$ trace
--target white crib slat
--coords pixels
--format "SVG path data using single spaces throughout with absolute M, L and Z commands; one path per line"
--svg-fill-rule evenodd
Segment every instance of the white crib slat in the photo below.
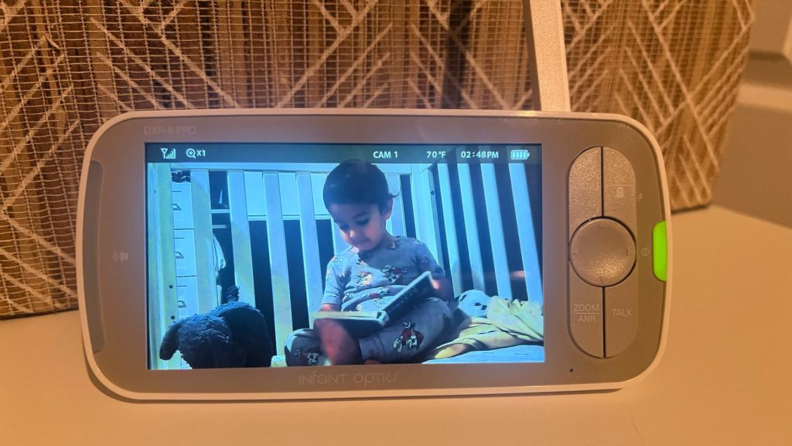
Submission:
M 491 163 L 485 163 L 481 165 L 483 185 L 491 245 L 497 290 L 498 295 L 511 300 L 512 295 L 506 249 L 497 184 L 495 173 L 495 165 Z
M 432 178 L 429 169 L 430 165 L 426 164 L 416 165 L 416 164 L 411 165 L 412 173 L 410 177 L 411 181 L 411 191 L 413 206 L 416 235 L 416 238 L 427 245 L 430 251 L 439 264 L 444 267 L 441 252 L 439 235 L 437 232 L 437 226 L 436 211 L 434 208 L 432 196 Z
M 389 192 L 393 195 L 397 195 L 393 199 L 393 211 L 390 219 L 388 222 L 388 229 L 391 234 L 396 235 L 406 235 L 406 229 L 404 211 L 403 198 L 401 192 L 401 187 L 400 176 L 396 174 L 388 174 L 386 176 L 389 188 Z
M 440 193 L 442 204 L 444 229 L 447 243 L 448 258 L 451 264 L 446 267 L 451 276 L 451 280 L 455 296 L 461 293 L 463 288 L 462 275 L 462 266 L 460 262 L 459 248 L 457 236 L 454 210 L 452 198 L 452 191 L 448 165 L 441 162 L 438 166 L 438 178 L 440 185 Z
M 333 239 L 334 253 L 338 254 L 347 249 L 349 246 L 343 239 L 343 237 L 337 225 L 331 220 L 332 237 Z
M 539 265 L 539 258 L 534 231 L 533 219 L 530 202 L 530 198 L 525 169 L 524 165 L 513 163 L 509 163 L 509 170 L 516 216 L 519 241 L 529 301 L 543 303 L 543 289 Z
M 266 204 L 263 198 L 263 178 L 261 172 L 253 171 L 244 171 L 244 179 L 248 210 L 248 217 L 259 217 L 266 216 Z
M 468 164 L 459 164 L 458 168 L 461 198 L 466 231 L 465 233 L 471 267 L 471 271 L 473 283 L 473 288 L 485 292 L 483 263 L 482 258 L 479 238 L 477 230 L 478 226 L 477 220 L 475 212 L 473 191 L 470 172 L 470 168 Z
M 389 218 L 386 222 L 386 231 L 391 234 L 394 234 L 393 223 L 393 219 L 391 214 L 391 218 Z
M 272 293 L 276 338 L 276 345 L 278 349 L 285 345 L 286 338 L 292 331 L 292 319 L 291 298 L 285 236 L 285 230 L 282 213 L 281 193 L 278 173 L 266 171 L 263 175 L 264 189 L 264 195 L 267 205 L 267 231 L 272 284 Z
M 324 204 L 323 195 L 323 190 L 327 175 L 326 173 L 312 173 L 311 175 L 314 204 L 314 212 L 318 220 L 319 219 L 325 219 L 329 218 L 329 214 Z
M 297 186 L 295 179 L 295 173 L 288 172 L 284 173 L 279 173 L 280 181 L 280 194 L 281 198 L 282 214 L 285 220 L 298 218 L 300 210 L 299 209 Z
M 230 222 L 234 264 L 235 283 L 239 290 L 239 300 L 255 306 L 255 300 L 251 249 L 250 242 L 250 229 L 247 210 L 247 196 L 245 190 L 244 175 L 242 171 L 232 171 L 227 174 Z
M 314 198 L 314 202 L 322 203 L 322 212 L 317 212 L 317 214 L 325 214 L 329 216 L 328 211 L 324 208 L 324 204 L 322 196 L 323 192 L 323 188 L 327 178 L 327 174 L 312 174 L 312 182 Z M 343 239 L 339 227 L 330 219 L 332 237 L 334 250 L 334 254 L 340 253 L 349 247 Z
M 305 275 L 306 291 L 308 308 L 311 325 L 313 324 L 313 314 L 321 307 L 322 291 L 322 279 L 318 237 L 314 209 L 311 173 L 297 173 L 296 177 L 300 216 L 301 240 L 302 244 L 303 264 Z
M 196 278 L 196 288 L 199 312 L 204 313 L 208 312 L 221 303 L 218 293 L 216 277 L 218 265 L 214 265 L 216 261 L 214 254 L 214 240 L 212 228 L 212 222 L 209 177 L 208 169 L 194 169 L 190 171 L 192 200 L 195 248 Z

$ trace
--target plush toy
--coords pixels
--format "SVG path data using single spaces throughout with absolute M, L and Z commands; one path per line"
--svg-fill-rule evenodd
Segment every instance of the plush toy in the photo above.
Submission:
M 193 369 L 207 368 L 258 367 L 270 367 L 273 350 L 266 323 L 262 314 L 255 308 L 246 303 L 238 302 L 238 288 L 234 286 L 225 293 L 226 303 L 205 314 L 197 314 L 173 324 L 164 335 L 159 354 L 161 359 L 166 360 L 171 359 L 177 349 L 184 359 Z

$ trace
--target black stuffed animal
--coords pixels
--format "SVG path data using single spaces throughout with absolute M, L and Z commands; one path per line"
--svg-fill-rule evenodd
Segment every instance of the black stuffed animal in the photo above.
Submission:
M 224 293 L 228 302 L 205 314 L 197 314 L 173 324 L 164 335 L 160 350 L 160 359 L 169 360 L 178 348 L 184 359 L 193 369 L 206 368 L 259 367 L 270 367 L 273 353 L 272 344 L 264 317 L 257 309 L 245 303 L 238 302 L 238 288 L 234 286 Z

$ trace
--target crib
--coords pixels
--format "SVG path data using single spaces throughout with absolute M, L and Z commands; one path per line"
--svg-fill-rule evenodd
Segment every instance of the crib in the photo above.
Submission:
M 150 164 L 147 170 L 149 251 L 148 255 L 150 363 L 152 368 L 183 368 L 178 360 L 162 361 L 156 355 L 162 334 L 174 320 L 209 311 L 221 303 L 216 274 L 226 265 L 232 266 L 233 282 L 239 289 L 239 300 L 270 310 L 265 312 L 277 346 L 283 346 L 287 336 L 295 329 L 311 323 L 312 313 L 320 307 L 323 291 L 325 266 L 331 255 L 348 248 L 322 202 L 322 191 L 327 175 L 337 164 L 219 163 L 207 164 Z M 391 194 L 395 194 L 393 214 L 386 224 L 390 234 L 413 236 L 424 242 L 447 274 L 456 295 L 471 288 L 508 298 L 527 299 L 542 303 L 542 291 L 538 218 L 541 178 L 537 165 L 532 172 L 523 164 L 382 164 L 376 164 L 386 176 Z M 256 254 L 267 260 L 268 272 L 265 278 L 253 271 Z M 250 243 L 257 238 L 251 231 L 264 226 L 266 235 L 265 243 Z

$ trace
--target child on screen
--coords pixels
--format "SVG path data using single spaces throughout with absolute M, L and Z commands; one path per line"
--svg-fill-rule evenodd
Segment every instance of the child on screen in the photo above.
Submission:
M 393 197 L 389 192 L 385 175 L 375 166 L 365 161 L 353 160 L 341 163 L 328 175 L 323 192 L 325 206 L 350 247 L 333 257 L 327 266 L 326 283 L 320 311 L 377 311 L 402 289 L 425 271 L 430 271 L 437 297 L 427 297 L 404 316 L 391 322 L 379 332 L 365 338 L 356 339 L 349 335 L 339 323 L 330 319 L 317 320 L 314 329 L 297 330 L 286 340 L 286 360 L 288 365 L 359 364 L 369 362 L 393 363 L 409 361 L 433 345 L 443 330 L 450 313 L 447 302 L 452 296 L 451 286 L 445 275 L 426 245 L 414 238 L 391 235 L 386 228 L 386 222 L 391 216 L 393 208 Z

